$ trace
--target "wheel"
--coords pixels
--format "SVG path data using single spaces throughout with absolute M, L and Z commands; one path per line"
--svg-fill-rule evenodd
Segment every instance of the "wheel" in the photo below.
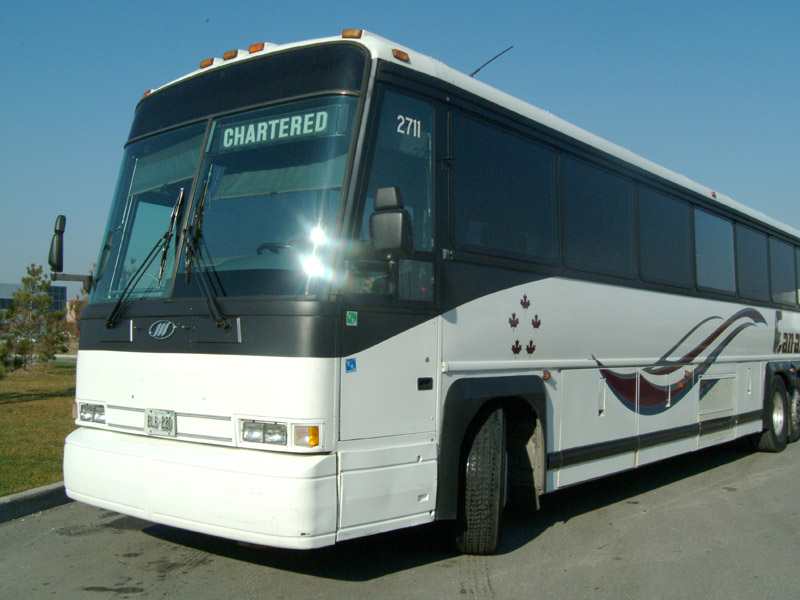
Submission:
M 795 390 L 792 395 L 788 403 L 789 408 L 788 427 L 788 442 L 796 442 L 800 437 L 800 391 Z
M 471 441 L 463 470 L 464 479 L 463 486 L 460 531 L 456 538 L 456 545 L 462 553 L 486 555 L 495 552 L 499 538 L 500 522 L 506 495 L 505 490 L 507 482 L 506 472 L 507 466 L 505 443 L 505 422 L 503 410 L 498 408 L 489 414 L 481 424 Z
M 788 406 L 786 389 L 782 379 L 775 375 L 771 382 L 769 392 L 764 401 L 764 410 L 768 417 L 768 427 L 758 438 L 757 447 L 759 451 L 780 452 L 785 449 L 788 438 Z

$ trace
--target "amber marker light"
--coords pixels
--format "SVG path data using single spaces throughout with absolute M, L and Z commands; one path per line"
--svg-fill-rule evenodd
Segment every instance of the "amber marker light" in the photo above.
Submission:
M 265 48 L 265 43 L 261 42 L 262 43 L 258 43 L 250 45 L 248 51 L 250 54 L 261 51 Z
M 552 377 L 552 373 L 549 371 L 545 371 L 542 376 L 543 380 L 546 381 L 550 380 Z
M 142 96 L 142 100 L 143 99 L 148 96 L 151 92 L 153 90 L 147 89 Z
M 237 57 L 238 55 L 238 50 L 229 50 L 223 54 L 223 60 L 229 60 Z
M 206 68 L 212 65 L 215 59 L 211 58 L 207 58 L 202 61 L 201 60 L 200 67 L 201 69 Z
M 400 60 L 407 62 L 409 62 L 409 57 L 408 53 L 398 49 L 393 49 L 392 52 L 394 57 Z
M 342 38 L 349 39 L 360 39 L 364 31 L 360 29 L 344 29 L 342 33 Z

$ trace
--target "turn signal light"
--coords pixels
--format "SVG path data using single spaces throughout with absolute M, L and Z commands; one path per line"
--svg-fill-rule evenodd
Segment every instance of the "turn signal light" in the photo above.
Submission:
M 404 51 L 397 49 L 393 49 L 392 52 L 394 57 L 400 60 L 407 62 L 409 62 L 409 54 Z
M 294 425 L 294 445 L 302 447 L 317 447 L 320 443 L 319 426 Z

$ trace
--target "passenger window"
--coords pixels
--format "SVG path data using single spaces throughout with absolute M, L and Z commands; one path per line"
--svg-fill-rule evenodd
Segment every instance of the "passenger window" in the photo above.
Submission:
M 698 286 L 711 290 L 733 293 L 736 291 L 734 264 L 733 226 L 731 222 L 701 210 L 695 209 L 694 213 L 695 221 L 694 228 L 695 234 L 696 272 Z
M 741 295 L 747 299 L 769 301 L 770 297 L 769 288 L 767 249 L 767 236 L 749 228 L 736 224 L 736 257 L 738 288 Z
M 563 216 L 567 266 L 577 269 L 614 275 L 630 276 L 634 275 L 633 186 L 631 181 L 567 156 L 563 161 Z
M 771 237 L 769 242 L 770 254 L 770 269 L 773 301 L 784 305 L 795 305 L 797 301 L 797 282 L 795 278 L 796 270 L 793 247 L 788 244 Z
M 454 239 L 457 247 L 527 258 L 554 260 L 557 255 L 557 241 L 555 222 L 555 159 L 553 151 L 520 136 L 457 112 L 453 116 L 451 136 L 451 161 Z
M 639 235 L 641 270 L 642 278 L 652 282 L 673 284 L 688 288 L 693 286 L 693 275 L 691 219 L 691 210 L 689 205 L 647 188 L 641 187 L 638 194 L 639 206 Z

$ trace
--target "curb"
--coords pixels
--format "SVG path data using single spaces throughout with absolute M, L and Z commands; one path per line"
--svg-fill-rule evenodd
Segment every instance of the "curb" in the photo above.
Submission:
M 2 523 L 68 503 L 73 501 L 65 494 L 64 481 L 2 497 L 0 497 L 0 523 Z

